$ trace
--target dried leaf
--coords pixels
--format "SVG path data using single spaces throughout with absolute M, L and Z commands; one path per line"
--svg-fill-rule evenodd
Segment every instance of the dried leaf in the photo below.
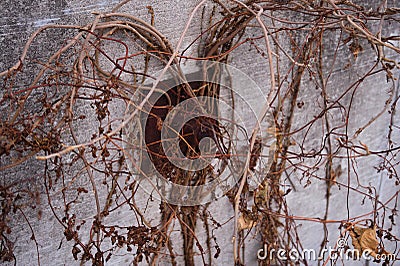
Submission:
M 360 255 L 365 251 L 369 251 L 371 256 L 375 258 L 377 258 L 379 253 L 380 254 L 387 254 L 385 255 L 391 254 L 385 250 L 379 250 L 379 242 L 376 236 L 376 225 L 372 228 L 366 228 L 355 226 L 351 230 L 350 228 L 349 232 L 352 239 L 352 243 L 355 249 L 359 250 L 359 255 Z
M 78 260 L 78 253 L 82 252 L 81 251 L 77 246 L 74 246 L 72 250 L 72 253 L 75 260 Z
M 256 191 L 255 201 L 258 206 L 267 206 L 270 196 L 270 188 L 268 183 L 266 182 L 261 183 Z
M 257 222 L 251 219 L 248 215 L 243 215 L 243 214 L 239 217 L 238 222 L 238 227 L 239 231 L 246 229 L 250 229 L 255 226 Z
M 359 53 L 363 51 L 363 47 L 356 41 L 354 41 L 349 45 L 349 49 L 352 53 L 355 59 L 357 58 Z

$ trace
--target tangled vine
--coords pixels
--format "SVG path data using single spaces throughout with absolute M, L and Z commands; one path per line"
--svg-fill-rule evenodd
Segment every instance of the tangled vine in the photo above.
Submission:
M 298 223 L 302 221 L 312 222 L 324 228 L 324 235 L 319 249 L 324 249 L 333 233 L 327 227 L 333 223 L 338 229 L 334 237 L 350 239 L 353 248 L 360 251 L 369 250 L 374 260 L 388 266 L 399 260 L 399 232 L 396 228 L 399 190 L 382 201 L 379 188 L 366 182 L 359 172 L 358 162 L 368 157 L 379 160 L 379 165 L 370 166 L 393 186 L 399 187 L 399 122 L 396 113 L 399 98 L 398 61 L 400 36 L 394 30 L 400 26 L 400 9 L 386 0 L 379 1 L 287 0 L 256 1 L 220 0 L 210 1 L 211 7 L 203 0 L 192 11 L 175 47 L 155 25 L 157 14 L 148 6 L 149 21 L 119 11 L 128 1 L 123 1 L 109 12 L 97 14 L 89 25 L 47 25 L 34 32 L 26 44 L 17 64 L 1 72 L 0 169 L 2 175 L 20 170 L 25 164 L 33 162 L 41 169 L 33 177 L 20 180 L 2 178 L 0 186 L 0 260 L 15 262 L 12 217 L 21 216 L 30 229 L 40 265 L 40 253 L 32 218 L 27 213 L 40 206 L 47 206 L 63 230 L 64 238 L 72 243 L 72 257 L 84 264 L 103 265 L 124 249 L 130 256 L 130 263 L 135 265 L 142 262 L 154 265 L 166 260 L 173 265 L 193 265 L 197 262 L 207 265 L 217 263 L 222 251 L 214 232 L 228 224 L 232 224 L 232 264 L 245 265 L 246 241 L 251 238 L 269 251 L 281 249 L 301 252 L 304 248 L 298 232 Z M 154 91 L 169 66 L 180 67 L 187 60 L 233 63 L 241 57 L 257 58 L 264 68 L 258 70 L 264 77 L 262 87 L 267 91 L 266 102 L 260 102 L 265 114 L 271 114 L 275 125 L 273 133 L 276 148 L 270 157 L 262 153 L 266 147 L 263 139 L 256 136 L 257 128 L 248 133 L 249 154 L 244 154 L 246 169 L 238 182 L 223 196 L 231 203 L 233 216 L 227 221 L 217 221 L 209 209 L 210 203 L 194 206 L 176 206 L 165 201 L 155 204 L 151 194 L 144 202 L 138 192 L 140 182 L 127 166 L 131 158 L 125 148 L 123 130 L 132 118 L 124 115 L 137 89 L 148 86 L 145 81 L 151 78 L 153 85 L 147 89 Z M 213 120 L 194 119 L 183 130 L 180 148 L 188 158 L 199 153 L 198 144 L 203 137 L 212 137 L 219 148 L 220 167 L 228 160 L 233 136 L 227 134 L 224 126 Z M 222 97 L 219 86 L 212 83 L 184 83 L 170 91 L 149 113 L 149 132 L 165 119 L 168 111 L 162 101 L 171 101 L 176 106 L 182 99 L 201 96 Z M 286 198 L 298 187 L 310 187 L 317 181 L 324 182 L 326 208 L 322 217 L 292 215 Z M 146 135 L 147 151 L 151 153 L 153 161 L 167 179 L 180 184 L 202 184 L 211 178 L 212 169 L 190 172 L 169 165 L 160 149 L 160 135 Z M 364 85 L 375 80 L 385 85 L 385 102 L 361 126 L 353 127 L 357 94 Z M 385 148 L 374 149 L 358 138 L 382 118 L 387 119 L 387 132 L 383 139 Z M 45 60 L 36 57 L 32 48 L 46 33 L 69 37 L 57 40 L 57 51 L 49 51 Z M 352 76 L 348 87 L 336 88 L 333 77 L 339 69 L 345 74 L 356 68 L 360 58 L 371 64 L 359 68 L 358 76 Z M 346 197 L 347 217 L 332 220 L 329 215 L 333 196 L 338 194 Z M 258 261 L 260 265 L 311 265 L 304 257 L 297 261 L 285 260 L 276 255 Z M 301 120 L 296 117 L 306 104 L 302 95 L 310 95 L 315 101 L 314 115 Z M 195 17 L 200 19 L 200 33 L 187 47 L 182 46 Z M 117 214 L 122 210 L 131 215 L 131 224 L 117 223 Z M 356 204 L 368 206 L 363 214 L 352 215 L 349 206 Z M 323 266 L 331 262 L 340 264 L 340 258 L 333 259 L 333 254 L 325 254 L 319 262 Z M 250 189 L 249 179 L 255 176 L 261 181 L 255 190 Z M 351 202 L 349 194 L 363 197 L 362 202 Z M 206 233 L 205 239 L 200 239 L 197 234 L 200 226 Z M 38 187 L 29 186 L 31 179 L 40 180 Z M 172 239 L 181 237 L 181 247 Z M 364 50 L 375 58 L 370 62 Z M 90 208 L 83 202 L 94 202 Z M 350 242 L 341 248 L 350 249 Z M 178 229 L 181 236 L 172 235 Z M 27 73 L 34 73 L 32 80 Z

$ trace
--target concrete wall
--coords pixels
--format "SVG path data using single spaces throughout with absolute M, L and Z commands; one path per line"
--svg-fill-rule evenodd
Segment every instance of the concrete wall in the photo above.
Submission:
M 13 214 L 10 221 L 12 231 L 9 238 L 15 241 L 14 251 L 18 265 L 37 265 L 37 252 L 35 244 L 31 239 L 31 227 L 35 234 L 39 252 L 41 265 L 72 265 L 79 264 L 71 255 L 72 243 L 65 240 L 63 229 L 48 207 L 42 176 L 44 163 L 33 158 L 17 167 L 0 173 L 0 183 L 5 185 L 12 180 L 20 184 L 21 188 L 39 192 L 35 201 L 26 205 L 36 205 L 36 209 L 24 208 L 29 225 L 20 212 Z M 118 1 L 106 1 L 48 0 L 39 2 L 3 0 L 0 4 L 0 72 L 16 63 L 29 35 L 40 27 L 51 23 L 84 25 L 93 18 L 92 11 L 104 12 L 110 10 Z M 348 165 L 345 152 L 341 151 L 342 159 L 336 157 L 332 163 L 337 170 L 340 165 L 342 174 L 337 177 L 338 183 L 347 184 L 349 176 L 351 186 L 368 193 L 361 185 L 375 187 L 380 201 L 385 202 L 399 190 L 399 186 L 394 185 L 396 177 L 390 180 L 385 171 L 378 172 L 376 168 L 383 160 L 378 156 L 367 156 L 359 158 Z M 146 7 L 150 5 L 155 9 L 155 25 L 169 40 L 172 45 L 176 44 L 190 13 L 196 5 L 198 1 L 134 1 L 124 6 L 123 11 L 149 21 L 150 16 Z M 322 218 L 325 210 L 326 182 L 317 178 L 310 178 L 310 184 L 306 185 L 308 178 L 303 176 L 301 172 L 292 172 L 288 171 L 287 178 L 281 182 L 289 186 L 294 185 L 294 190 L 286 196 L 290 215 L 314 218 Z M 381 72 L 368 79 L 356 90 L 350 113 L 348 133 L 350 137 L 361 127 L 382 110 L 388 97 L 388 90 L 391 84 L 386 82 L 385 73 Z M 345 44 L 340 47 L 337 62 L 331 65 L 334 50 L 326 55 L 327 68 L 332 66 L 332 76 L 328 84 L 329 98 L 333 101 L 339 97 L 343 90 L 355 81 L 357 76 L 361 76 L 376 58 L 368 44 L 363 42 L 364 50 L 355 61 Z M 221 251 L 218 259 L 214 261 L 215 265 L 233 265 L 232 257 L 233 207 L 226 197 L 210 204 L 208 209 L 214 219 L 225 226 L 215 229 L 215 235 Z M 350 218 L 372 211 L 374 203 L 368 199 L 363 203 L 364 195 L 353 191 L 349 191 L 343 186 L 335 184 L 332 188 L 328 219 L 335 220 L 346 220 L 348 203 Z M 268 76 L 266 60 L 260 57 L 247 56 L 249 49 L 254 56 L 254 47 L 244 46 L 232 52 L 232 64 L 247 74 L 267 93 Z M 304 102 L 304 107 L 296 109 L 293 127 L 294 129 L 311 120 L 320 112 L 322 103 L 320 93 L 311 82 L 305 81 L 297 102 Z M 354 145 L 366 144 L 371 151 L 381 150 L 387 148 L 388 125 L 391 118 L 387 111 L 353 141 Z M 302 242 L 303 248 L 318 250 L 324 235 L 322 223 L 297 220 L 299 236 Z M 58 42 L 68 37 L 69 32 L 49 32 L 32 45 L 35 59 L 46 58 L 48 50 L 54 50 Z M 320 121 L 313 125 L 306 136 L 303 132 L 293 136 L 293 142 L 304 144 L 308 151 L 318 148 L 324 136 L 324 124 Z M 92 194 L 79 197 L 78 203 L 74 207 L 81 219 L 90 218 L 96 214 Z M 255 265 L 257 261 L 256 252 L 260 248 L 259 237 L 255 231 L 246 238 L 246 265 Z M 135 224 L 136 219 L 129 208 L 122 208 L 105 219 L 108 224 Z M 126 250 L 117 250 L 109 262 L 108 265 L 128 265 L 132 258 Z M 99 125 L 94 122 L 77 124 L 78 137 L 84 141 L 91 138 L 88 132 Z M 200 15 L 197 15 L 184 41 L 184 46 L 200 34 Z M 339 109 L 329 112 L 331 127 L 343 125 L 344 114 Z M 339 235 L 338 223 L 326 224 L 329 234 L 328 238 L 333 247 Z M 157 221 L 159 204 L 151 201 L 144 215 Z M 175 243 L 175 251 L 181 255 L 179 226 L 176 222 L 172 238 Z M 18 86 L 23 87 L 32 77 L 33 66 L 27 65 L 23 79 Z M 125 110 L 115 102 L 111 111 L 115 113 L 115 117 L 121 117 Z M 143 192 L 143 197 L 137 197 L 137 204 L 141 207 L 148 205 L 148 195 Z M 52 192 L 54 203 L 62 203 L 61 192 L 55 188 Z M 107 186 L 98 186 L 102 203 L 106 198 Z M 397 197 L 388 204 L 388 212 L 400 203 Z M 199 224 L 198 236 L 202 242 L 205 238 L 204 228 Z M 317 162 L 318 158 L 308 158 L 303 163 L 310 166 Z M 84 186 L 89 184 L 88 178 L 84 177 L 75 184 Z M 351 98 L 347 96 L 340 101 L 343 106 L 349 106 Z M 357 262 L 345 261 L 343 265 L 364 265 L 365 261 Z M 400 231 L 399 226 L 393 227 L 392 234 L 399 237 Z M 394 242 L 387 242 L 387 249 L 393 252 L 395 248 Z M 319 177 L 324 177 L 324 169 L 320 169 L 313 174 Z M 67 177 L 82 170 L 79 165 L 67 175 Z M 168 258 L 161 258 L 160 265 L 168 264 Z M 81 106 L 81 113 L 88 112 L 89 107 Z M 400 142 L 398 129 L 393 139 Z M 332 139 L 335 148 L 339 146 L 339 140 Z M 398 28 L 393 26 L 393 34 L 398 34 Z M 358 173 L 359 185 L 354 174 L 353 169 Z M 397 113 L 394 123 L 398 123 L 400 118 Z M 333 35 L 328 37 L 334 40 L 339 37 Z M 399 56 L 394 54 L 392 58 L 399 60 Z M 293 151 L 299 152 L 298 147 L 294 146 Z M 188 54 L 195 55 L 195 48 Z M 399 166 L 395 164 L 394 169 L 400 170 Z M 182 257 L 177 257 L 178 262 L 182 262 Z M 199 256 L 196 260 L 201 265 L 201 260 Z M 8 106 L 0 106 L 4 111 Z M 392 161 L 398 164 L 398 158 Z M 97 181 L 101 184 L 101 176 Z M 385 228 L 391 226 L 385 223 Z M 207 5 L 212 6 L 211 0 Z M 7 163 L 3 160 L 0 165 Z M 309 264 L 316 265 L 316 261 Z

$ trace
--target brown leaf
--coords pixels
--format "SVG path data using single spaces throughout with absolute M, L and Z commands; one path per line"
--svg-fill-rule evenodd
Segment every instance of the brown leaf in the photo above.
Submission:
M 360 255 L 365 251 L 369 251 L 371 256 L 375 258 L 377 258 L 379 253 L 380 254 L 391 254 L 385 250 L 379 250 L 379 242 L 376 236 L 376 225 L 372 228 L 366 228 L 355 226 L 349 230 L 350 235 L 352 239 L 352 243 L 355 249 L 359 251 L 359 255 Z
M 363 51 L 363 47 L 356 41 L 353 41 L 349 46 L 349 50 L 352 52 L 355 59 L 357 58 L 359 53 Z
M 247 215 L 243 215 L 243 214 L 239 217 L 238 222 L 238 227 L 239 231 L 246 229 L 250 229 L 255 226 L 257 222 L 251 219 L 252 218 Z
M 81 251 L 78 247 L 74 246 L 72 250 L 72 253 L 75 260 L 78 260 L 78 253 L 82 252 Z

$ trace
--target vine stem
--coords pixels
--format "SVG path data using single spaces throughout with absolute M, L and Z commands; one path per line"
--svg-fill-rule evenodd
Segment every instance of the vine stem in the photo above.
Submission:
M 25 45 L 25 46 L 20 57 L 18 62 L 7 70 L 0 72 L 0 77 L 3 76 L 7 75 L 14 71 L 18 70 L 22 67 L 28 52 L 29 48 L 30 48 L 32 43 L 39 34 L 44 31 L 51 28 L 55 29 L 59 28 L 68 29 L 82 29 L 82 27 L 73 25 L 47 25 L 35 31 L 30 37 Z M 72 41 L 71 44 L 73 43 Z
M 41 160 L 46 160 L 52 158 L 61 156 L 76 149 L 91 145 L 102 140 L 107 139 L 116 134 L 122 129 L 135 117 L 139 110 L 141 110 L 145 104 L 150 98 L 153 93 L 156 89 L 157 86 L 173 62 L 179 54 L 179 50 L 182 45 L 185 36 L 189 28 L 190 24 L 193 19 L 196 12 L 207 0 L 203 0 L 197 5 L 191 13 L 186 24 L 184 29 L 179 39 L 174 52 L 172 53 L 171 57 L 164 68 L 158 76 L 152 87 L 149 92 L 137 108 L 117 127 L 109 133 L 102 136 L 96 138 L 89 142 L 83 143 L 76 145 L 69 146 L 62 150 L 56 153 L 51 154 L 46 156 L 36 156 L 36 159 Z
M 246 5 L 239 1 L 233 0 L 236 3 L 242 6 L 248 10 L 254 15 L 256 19 L 263 31 L 268 57 L 270 76 L 270 90 L 267 97 L 266 102 L 263 106 L 261 112 L 259 116 L 260 121 L 258 121 L 252 131 L 250 142 L 249 152 L 248 152 L 245 164 L 245 170 L 237 192 L 234 199 L 234 232 L 232 240 L 233 244 L 233 248 L 234 260 L 237 261 L 239 260 L 238 251 L 239 238 L 238 236 L 239 232 L 238 228 L 239 206 L 240 196 L 243 190 L 245 184 L 247 180 L 247 175 L 249 172 L 249 165 L 251 156 L 251 152 L 254 146 L 256 139 L 256 137 L 260 130 L 260 123 L 265 116 L 271 108 L 274 97 L 276 90 L 274 70 L 274 65 L 272 61 L 273 55 L 270 44 L 269 37 L 268 38 L 269 33 L 264 23 L 261 18 L 264 9 L 260 6 L 256 4 L 253 5 L 260 10 L 256 13 Z

